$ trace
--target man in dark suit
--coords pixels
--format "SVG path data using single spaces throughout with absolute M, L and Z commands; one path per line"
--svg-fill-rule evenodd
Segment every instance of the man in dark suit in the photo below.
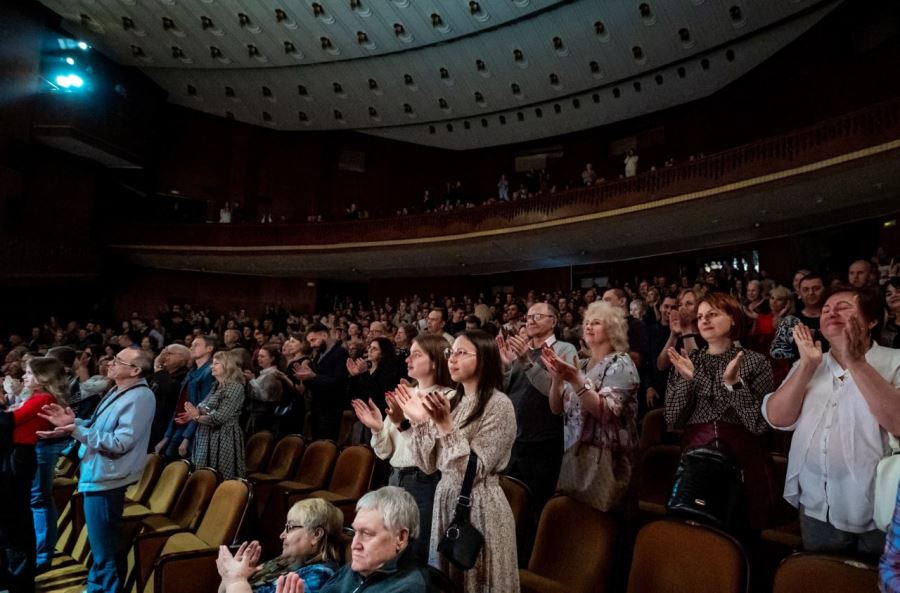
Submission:
M 314 439 L 329 439 L 338 440 L 342 411 L 348 407 L 347 394 L 348 372 L 346 366 L 348 354 L 338 341 L 330 338 L 328 327 L 320 323 L 312 325 L 307 332 L 307 339 L 313 350 L 312 365 L 301 365 L 293 374 L 297 379 L 302 380 L 311 393 L 312 431 Z

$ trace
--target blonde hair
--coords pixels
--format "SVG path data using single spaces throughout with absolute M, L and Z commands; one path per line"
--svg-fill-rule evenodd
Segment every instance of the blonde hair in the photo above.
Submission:
M 588 306 L 584 314 L 584 318 L 583 325 L 587 325 L 590 319 L 598 319 L 603 323 L 605 332 L 610 343 L 614 351 L 619 352 L 629 352 L 628 327 L 625 312 L 621 309 L 603 301 L 595 301 Z
M 237 354 L 232 351 L 218 351 L 213 356 L 213 360 L 218 360 L 222 363 L 224 372 L 220 381 L 222 384 L 229 383 L 235 383 L 244 384 L 246 381 L 241 364 L 241 360 Z
M 342 511 L 326 500 L 317 498 L 310 498 L 295 503 L 289 510 L 287 514 L 287 520 L 302 524 L 307 533 L 312 533 L 319 529 L 323 531 L 316 554 L 311 558 L 306 560 L 306 564 L 323 563 L 341 564 L 343 557 L 340 539 L 343 528 L 344 517 Z

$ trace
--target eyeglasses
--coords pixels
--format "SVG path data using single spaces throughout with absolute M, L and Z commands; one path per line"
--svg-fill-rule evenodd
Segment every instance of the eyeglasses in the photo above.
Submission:
M 135 368 L 139 368 L 138 365 L 121 360 L 118 356 L 115 356 L 110 362 L 110 364 L 114 365 L 118 365 L 129 366 Z
M 285 523 L 283 532 L 288 534 L 292 532 L 292 531 L 296 529 L 302 528 L 305 526 L 298 524 Z
M 450 348 L 445 348 L 443 351 L 445 358 L 449 360 L 452 358 L 457 358 L 466 355 L 476 356 L 476 353 L 466 351 L 461 349 L 453 350 Z
M 555 318 L 555 316 L 551 314 L 534 313 L 536 314 L 527 314 L 525 317 L 527 321 L 531 321 L 538 322 L 545 318 Z

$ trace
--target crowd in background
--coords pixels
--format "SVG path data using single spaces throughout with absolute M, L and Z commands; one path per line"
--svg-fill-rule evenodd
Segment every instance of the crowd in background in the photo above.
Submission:
M 415 294 L 368 304 L 340 297 L 319 313 L 299 313 L 274 304 L 252 314 L 245 309 L 220 312 L 190 304 L 163 305 L 149 321 L 137 312 L 115 324 L 51 318 L 27 332 L 13 334 L 3 346 L 3 406 L 14 410 L 59 404 L 71 407 L 78 418 L 90 419 L 122 368 L 153 360 L 146 379 L 156 401 L 146 449 L 217 469 L 225 478 L 244 477 L 244 439 L 261 429 L 338 440 L 343 411 L 352 409 L 360 422 L 345 440 L 371 443 L 384 464 L 382 478 L 410 494 L 421 514 L 416 523 L 430 532 L 411 544 L 411 554 L 454 575 L 467 592 L 490 581 L 512 591 L 517 587 L 516 533 L 509 507 L 495 479 L 504 472 L 528 484 L 538 509 L 558 490 L 602 511 L 621 512 L 627 507 L 637 450 L 639 420 L 648 410 L 663 406 L 668 425 L 683 430 L 682 444 L 688 448 L 715 440 L 724 442 L 746 474 L 748 509 L 741 529 L 762 530 L 780 495 L 767 467 L 771 462 L 760 436 L 773 427 L 811 431 L 802 438 L 824 438 L 821 428 L 804 428 L 803 387 L 814 384 L 823 358 L 856 372 L 870 339 L 889 354 L 900 346 L 900 280 L 880 257 L 852 262 L 842 277 L 825 277 L 804 268 L 781 284 L 762 271 L 721 268 L 675 279 L 659 276 L 611 286 L 561 291 L 442 296 Z M 801 496 L 804 544 L 810 550 L 880 554 L 885 535 L 834 501 L 820 508 Z M 475 570 L 456 575 L 435 548 L 447 526 L 470 456 L 478 468 L 471 520 L 494 541 Z M 797 504 L 799 493 L 813 492 L 816 472 L 800 468 L 799 486 L 789 478 L 784 497 Z M 46 504 L 31 503 L 39 543 L 54 539 Z M 839 324 L 838 305 L 858 309 L 857 321 Z M 891 424 L 900 414 L 875 415 L 874 430 Z M 886 353 L 886 363 L 871 363 L 882 376 L 897 357 Z M 33 487 L 37 493 L 47 490 L 47 479 L 37 472 Z M 66 441 L 59 439 L 49 458 L 62 453 Z M 55 379 L 47 381 L 46 360 L 52 360 Z M 851 533 L 852 544 L 834 542 Z M 865 398 L 872 386 L 859 384 Z M 850 486 L 840 494 L 860 494 Z

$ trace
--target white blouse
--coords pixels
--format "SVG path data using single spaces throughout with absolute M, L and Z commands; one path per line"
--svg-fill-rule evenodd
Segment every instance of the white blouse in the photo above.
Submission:
M 415 462 L 412 447 L 412 429 L 400 432 L 391 420 L 387 416 L 384 420 L 382 431 L 372 433 L 371 444 L 376 455 L 383 460 L 389 460 L 391 467 L 402 468 L 415 466 Z M 452 400 L 456 393 L 453 389 L 441 387 L 413 388 L 413 396 L 418 398 L 422 394 L 436 390 Z

